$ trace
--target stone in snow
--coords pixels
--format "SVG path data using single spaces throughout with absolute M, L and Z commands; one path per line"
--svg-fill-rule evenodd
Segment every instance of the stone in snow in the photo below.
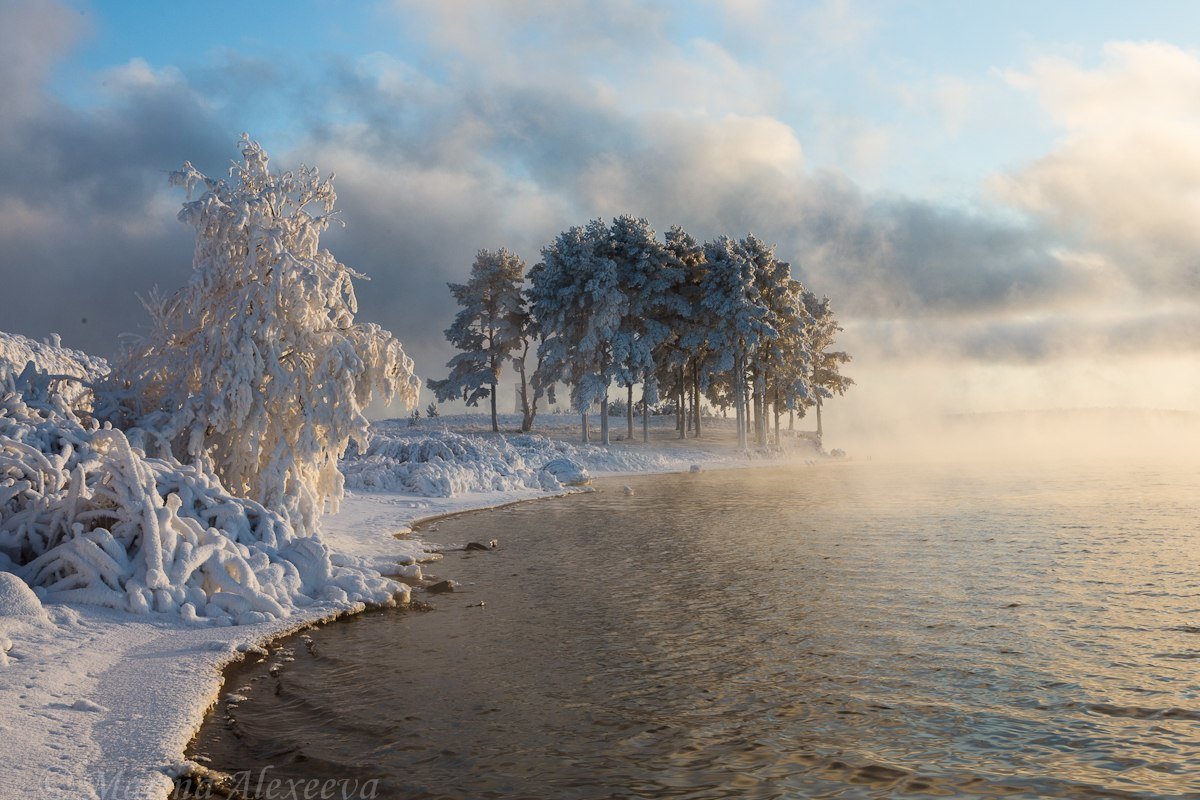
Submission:
M 548 462 L 541 468 L 557 479 L 560 483 L 566 486 L 580 486 L 590 483 L 590 474 L 582 465 L 568 458 L 557 458 Z

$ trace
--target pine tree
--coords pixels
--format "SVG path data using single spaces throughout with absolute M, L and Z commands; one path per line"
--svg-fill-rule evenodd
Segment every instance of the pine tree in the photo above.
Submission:
M 807 347 L 811 360 L 809 379 L 811 393 L 805 405 L 816 407 L 818 441 L 823 435 L 821 412 L 824 399 L 832 398 L 835 394 L 841 396 L 854 384 L 854 380 L 841 374 L 841 365 L 851 362 L 851 358 L 846 352 L 830 350 L 835 341 L 837 333 L 843 330 L 833 315 L 828 296 L 818 300 L 814 294 L 806 291 L 803 295 L 803 303 L 811 320 L 807 336 Z
M 614 339 L 615 375 L 617 383 L 625 386 L 627 391 L 626 405 L 627 437 L 633 438 L 633 384 L 642 383 L 643 401 L 654 402 L 657 398 L 654 352 L 672 336 L 672 322 L 687 315 L 686 303 L 677 290 L 684 274 L 682 268 L 671 260 L 666 248 L 656 240 L 654 231 L 645 219 L 624 215 L 614 219 L 610 231 L 608 254 L 617 267 L 620 290 L 626 298 L 626 310 Z M 647 422 L 643 420 L 643 438 L 648 439 Z
M 740 244 L 725 235 L 705 244 L 705 259 L 707 267 L 701 286 L 701 308 L 713 319 L 721 321 L 720 327 L 713 329 L 710 341 L 716 358 L 716 368 L 729 373 L 738 427 L 738 445 L 741 450 L 747 447 L 746 424 L 748 409 L 747 377 L 751 362 L 763 336 L 772 332 L 767 320 L 768 310 L 760 300 L 755 271 L 755 263 Z
M 585 227 L 573 227 L 562 233 L 542 250 L 542 260 L 530 272 L 530 309 L 539 326 L 542 338 L 538 350 L 541 361 L 537 383 L 544 387 L 555 381 L 564 381 L 570 386 L 572 403 L 583 416 L 583 440 L 587 442 L 587 411 L 595 402 L 600 404 L 601 433 L 603 445 L 609 443 L 607 404 L 609 386 L 617 376 L 618 362 L 615 345 L 621 323 L 627 313 L 628 299 L 621 290 L 617 266 L 608 254 L 610 234 L 602 220 L 594 220 Z
M 530 324 L 522 291 L 526 264 L 520 257 L 503 248 L 497 251 L 480 250 L 472 266 L 467 284 L 447 284 L 461 309 L 444 335 L 460 352 L 449 361 L 450 375 L 442 380 L 430 380 L 426 383 L 440 402 L 460 397 L 470 406 L 476 406 L 481 398 L 490 398 L 492 431 L 498 433 L 497 390 L 504 366 L 513 360 L 513 353 L 521 353 L 519 372 L 524 375 L 524 353 L 528 348 L 528 329 Z
M 684 409 L 689 405 L 695 424 L 695 435 L 700 436 L 699 419 L 700 391 L 710 383 L 707 360 L 709 355 L 708 340 L 711 332 L 721 324 L 719 320 L 711 318 L 701 305 L 703 277 L 706 269 L 704 247 L 679 226 L 673 226 L 666 235 L 666 250 L 674 281 L 667 291 L 672 300 L 659 322 L 670 332 L 659 339 L 655 354 L 656 371 L 662 384 L 671 387 L 675 397 L 679 419 L 678 432 L 682 439 L 686 434 L 683 422 Z M 685 399 L 691 394 L 690 405 Z M 693 379 L 687 380 L 689 371 Z

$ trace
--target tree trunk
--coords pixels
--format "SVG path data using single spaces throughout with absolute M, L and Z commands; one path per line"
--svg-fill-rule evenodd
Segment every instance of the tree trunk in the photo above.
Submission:
M 607 447 L 610 443 L 609 420 L 609 415 L 608 396 L 606 391 L 601 401 L 601 434 L 602 444 Z
M 779 404 L 778 392 L 776 392 L 772 407 L 774 418 L 774 431 L 775 445 L 780 447 L 780 418 L 781 414 Z
M 756 446 L 762 447 L 762 418 L 760 402 L 759 379 L 759 373 L 757 367 L 751 367 L 751 385 L 750 400 L 753 410 L 753 435 Z
M 627 384 L 627 440 L 632 441 L 633 437 L 633 393 L 632 382 Z
M 643 442 L 648 444 L 649 438 L 648 433 L 650 412 L 646 392 L 646 383 L 643 381 L 643 390 L 642 403 L 643 405 L 642 412 Z
M 750 421 L 749 418 L 749 410 L 748 401 L 746 402 L 745 417 L 741 423 L 748 433 Z M 747 400 L 748 396 L 744 380 L 739 374 L 739 383 L 742 393 L 740 396 L 743 400 Z M 735 406 L 738 401 L 735 399 Z M 735 391 L 735 397 L 737 397 L 736 390 Z
M 525 363 L 528 352 L 528 341 L 525 340 L 520 358 L 516 365 L 520 381 L 520 398 L 522 413 L 521 432 L 529 432 L 532 428 L 536 412 L 536 398 L 530 400 L 529 383 L 525 367 Z
M 735 395 L 736 417 L 738 436 L 738 450 L 745 450 L 747 446 L 747 416 L 746 391 L 742 361 L 740 356 L 735 359 Z
M 758 443 L 760 447 L 766 447 L 768 440 L 770 425 L 768 414 L 768 404 L 766 394 L 767 372 L 759 373 L 757 382 L 758 410 L 756 414 L 758 426 L 757 431 Z
M 794 408 L 789 408 L 789 422 L 788 431 L 794 431 L 795 415 Z
M 678 438 L 682 439 L 686 437 L 686 416 L 684 380 L 684 366 L 680 365 L 678 369 L 676 383 L 677 425 Z
M 698 364 L 693 360 L 693 387 L 695 427 L 695 437 L 700 439 L 701 433 L 701 417 L 700 384 Z
M 817 437 L 819 443 L 821 442 L 823 435 L 821 410 L 822 406 L 820 397 L 818 397 L 816 404 Z
M 586 409 L 581 412 L 582 426 L 582 436 L 581 440 L 583 444 L 588 444 L 590 440 L 588 420 L 588 414 Z
M 492 428 L 493 432 L 498 432 L 497 405 L 497 400 L 496 396 L 497 392 L 497 384 L 494 382 L 490 384 L 491 392 L 490 400 Z

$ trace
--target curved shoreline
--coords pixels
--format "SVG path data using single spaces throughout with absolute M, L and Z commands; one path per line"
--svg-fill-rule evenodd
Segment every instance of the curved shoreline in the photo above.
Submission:
M 175 776 L 176 793 L 171 796 L 183 799 L 193 797 L 216 796 L 239 800 L 250 800 L 250 796 L 240 794 L 230 786 L 238 781 L 233 774 L 194 762 L 188 756 L 205 720 L 217 709 L 230 672 L 242 666 L 250 655 L 258 655 L 264 660 L 287 639 L 300 633 L 386 606 L 368 606 L 357 610 L 341 612 L 325 618 L 304 622 L 292 628 L 272 633 L 257 642 L 256 649 L 240 653 L 219 666 L 220 684 L 212 696 L 184 750 L 184 763 L 189 769 Z M 572 487 L 563 491 L 546 493 L 530 497 L 471 506 L 415 518 L 407 523 L 407 530 L 394 535 L 401 538 L 414 535 L 441 521 L 497 510 L 540 500 L 559 499 L 600 489 L 625 477 L 650 477 L 666 475 L 687 474 L 690 470 L 672 470 L 603 473 L 594 477 L 601 486 Z M 708 471 L 755 469 L 772 469 L 788 463 L 787 459 L 779 458 L 768 462 L 754 461 L 709 466 Z M 188 793 L 188 780 L 200 786 L 200 793 L 193 795 Z M 433 563 L 440 559 L 442 551 L 427 551 L 438 556 L 423 563 Z
M 174 790 L 173 778 L 201 766 L 187 762 L 185 751 L 224 688 L 223 671 L 230 665 L 292 633 L 367 610 L 365 605 L 321 606 L 272 623 L 222 628 L 189 626 L 177 619 L 137 616 L 96 607 L 48 605 L 49 623 L 16 628 L 0 709 L 0 731 L 21 733 L 10 738 L 9 757 L 0 762 L 0 798 L 34 796 L 65 800 L 93 796 L 161 800 Z M 395 493 L 348 494 L 338 513 L 322 520 L 322 538 L 339 559 L 395 575 L 395 566 L 439 559 L 414 533 L 442 518 L 574 493 L 580 490 L 523 489 L 469 493 L 447 499 Z M 653 457 L 629 471 L 589 466 L 595 479 L 682 472 L 698 462 L 705 470 L 772 467 L 809 456 L 797 452 L 755 455 L 736 453 L 717 437 L 699 441 L 660 440 L 643 449 L 640 443 L 628 450 Z M 607 453 L 619 453 L 629 446 L 616 443 Z

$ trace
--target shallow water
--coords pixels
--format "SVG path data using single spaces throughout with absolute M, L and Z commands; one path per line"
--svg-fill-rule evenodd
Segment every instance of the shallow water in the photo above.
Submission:
M 374 612 L 292 638 L 272 659 L 232 670 L 225 690 L 246 697 L 211 714 L 192 750 L 230 773 L 271 765 L 273 777 L 379 779 L 378 797 L 476 798 L 1005 796 L 1010 797 L 1200 796 L 1200 471 L 1172 464 L 912 466 L 848 463 L 802 468 L 675 475 L 604 482 L 598 492 L 440 521 L 424 538 L 450 544 L 499 538 L 495 552 L 449 554 L 432 569 L 465 585 L 455 594 L 427 597 L 433 610 Z

